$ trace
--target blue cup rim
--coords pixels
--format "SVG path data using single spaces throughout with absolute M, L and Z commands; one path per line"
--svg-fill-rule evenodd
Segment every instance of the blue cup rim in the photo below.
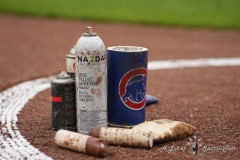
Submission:
M 148 51 L 148 49 L 144 47 L 134 46 L 110 46 L 112 47 L 108 47 L 107 50 L 111 51 L 124 52 L 144 52 Z

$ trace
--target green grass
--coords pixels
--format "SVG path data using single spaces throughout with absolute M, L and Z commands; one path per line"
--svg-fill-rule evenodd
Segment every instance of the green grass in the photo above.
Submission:
M 135 23 L 142 24 L 164 25 L 171 26 L 196 27 L 223 28 L 231 28 L 240 29 L 240 0 L 0 0 L 0 12 L 5 13 L 45 17 L 61 18 L 85 20 L 89 20 L 113 22 Z

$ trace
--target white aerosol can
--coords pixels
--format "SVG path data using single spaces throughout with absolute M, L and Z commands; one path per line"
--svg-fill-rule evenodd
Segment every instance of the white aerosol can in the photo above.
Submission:
M 76 44 L 75 50 L 76 76 L 76 83 L 77 115 L 77 131 L 83 134 L 88 134 L 91 128 L 107 126 L 107 65 L 107 56 L 105 47 L 103 41 L 96 34 L 92 32 L 92 28 L 87 26 L 86 31 L 79 39 Z

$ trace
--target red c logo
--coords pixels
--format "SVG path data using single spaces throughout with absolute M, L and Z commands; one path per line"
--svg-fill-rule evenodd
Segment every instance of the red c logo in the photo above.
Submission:
M 119 86 L 119 93 L 122 101 L 125 105 L 126 106 L 129 108 L 134 110 L 138 110 L 142 109 L 145 105 L 146 101 L 146 96 L 144 96 L 144 100 L 143 98 L 140 102 L 137 102 L 133 101 L 128 97 L 124 99 L 123 98 L 123 97 L 126 93 L 126 87 L 129 81 L 133 78 L 140 75 L 146 76 L 147 74 L 147 70 L 144 68 L 139 68 L 131 70 L 124 75 L 120 81 Z

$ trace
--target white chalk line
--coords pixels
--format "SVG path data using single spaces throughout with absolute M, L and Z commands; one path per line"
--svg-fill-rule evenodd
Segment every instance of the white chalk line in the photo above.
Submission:
M 18 129 L 17 124 L 18 119 L 17 115 L 29 100 L 33 97 L 40 92 L 45 90 L 50 87 L 50 82 L 53 77 L 46 77 L 21 83 L 10 88 L 0 93 L 0 121 L 2 125 L 2 128 L 0 128 L 0 159 L 53 159 L 46 155 L 30 144 L 21 134 Z M 152 61 L 148 63 L 148 70 L 169 69 L 179 68 L 194 67 L 206 67 L 213 66 L 217 67 L 224 66 L 240 66 L 240 58 L 210 58 L 206 59 L 184 60 L 178 60 L 156 61 Z
M 18 118 L 17 120 L 17 115 L 27 102 L 37 94 L 42 91 L 50 87 L 50 81 L 51 77 L 47 77 L 18 84 L 0 93 L 0 119 L 2 126 L 0 130 L 0 159 L 52 159 L 47 156 L 31 145 L 21 134 L 18 129 L 17 124 Z
M 240 64 L 240 57 L 234 57 L 232 58 L 211 58 L 193 59 L 195 60 L 191 59 L 187 60 L 188 59 L 170 60 L 156 61 L 152 61 L 148 63 L 148 70 L 152 70 L 167 69 L 187 68 L 206 67 L 213 67 L 232 66 L 239 66 Z

